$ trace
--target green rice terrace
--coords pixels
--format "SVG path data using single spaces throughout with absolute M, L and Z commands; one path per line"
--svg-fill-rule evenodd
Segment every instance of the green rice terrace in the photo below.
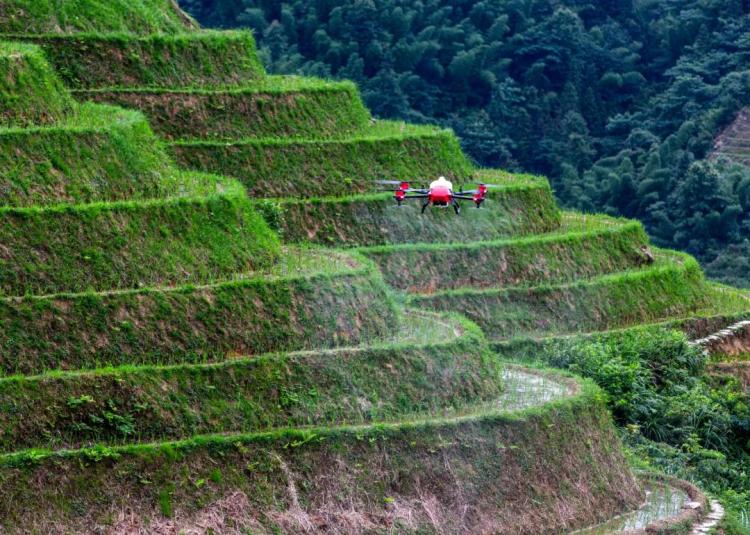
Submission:
M 614 421 L 610 397 L 576 361 L 580 349 L 616 339 L 684 351 L 705 365 L 705 356 L 687 342 L 706 338 L 714 381 L 749 381 L 738 362 L 750 346 L 747 336 L 710 337 L 750 317 L 750 296 L 706 280 L 697 262 L 685 254 L 652 248 L 640 223 L 610 217 L 560 212 L 546 179 L 473 168 L 451 131 L 372 119 L 353 83 L 265 75 L 251 33 L 202 30 L 170 0 L 0 0 L 0 284 L 0 533 L 392 533 L 435 534 L 684 533 L 729 530 L 737 521 L 706 490 L 635 461 Z M 445 210 L 396 205 L 390 193 L 375 190 L 375 179 L 423 181 L 441 174 L 464 185 L 494 183 L 483 209 Z

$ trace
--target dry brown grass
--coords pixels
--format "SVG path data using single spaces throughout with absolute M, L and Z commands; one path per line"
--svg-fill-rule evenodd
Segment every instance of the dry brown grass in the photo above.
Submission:
M 154 518 L 149 520 L 132 511 L 121 511 L 112 527 L 101 531 L 109 535 L 204 535 L 208 534 L 237 535 L 245 535 L 249 533 L 264 535 L 267 531 L 251 514 L 252 510 L 247 496 L 241 492 L 234 492 L 203 509 L 191 515 L 183 513 L 172 519 Z

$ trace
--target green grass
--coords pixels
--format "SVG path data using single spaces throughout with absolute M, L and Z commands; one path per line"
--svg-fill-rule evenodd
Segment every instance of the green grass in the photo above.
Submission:
M 107 106 L 87 104 L 80 107 L 76 114 L 55 125 L 39 128 L 0 128 L 0 206 L 26 207 L 64 203 L 83 203 L 151 198 L 167 195 L 178 173 L 141 114 Z
M 243 491 L 249 502 L 246 508 L 282 531 L 293 509 L 288 487 L 293 485 L 303 511 L 313 517 L 325 509 L 328 525 L 344 521 L 344 512 L 355 510 L 380 526 L 394 520 L 388 504 L 412 512 L 414 524 L 400 533 L 431 533 L 429 517 L 421 507 L 410 507 L 414 500 L 426 500 L 447 519 L 446 532 L 475 532 L 482 527 L 495 530 L 508 526 L 507 518 L 534 518 L 533 525 L 524 525 L 537 533 L 560 529 L 559 507 L 565 507 L 570 529 L 595 523 L 640 503 L 641 496 L 617 447 L 610 419 L 597 389 L 585 382 L 578 394 L 537 407 L 510 413 L 498 408 L 451 419 L 434 418 L 394 424 L 280 430 L 269 433 L 197 437 L 180 442 L 56 452 L 33 450 L 1 458 L 0 482 L 5 490 L 0 497 L 0 516 L 6 527 L 21 526 L 42 531 L 52 523 L 74 529 L 83 524 L 89 529 L 106 521 L 108 511 L 126 506 L 139 511 L 144 520 L 162 517 L 164 496 L 169 495 L 169 513 L 178 516 L 208 507 L 230 492 Z M 471 504 L 473 514 L 466 517 L 448 514 L 456 507 Z M 548 485 L 529 486 L 528 479 L 545 475 Z M 584 493 L 560 491 L 583 486 Z M 294 474 L 291 482 L 284 474 Z M 219 469 L 221 477 L 212 477 Z
M 701 309 L 693 320 L 699 324 L 707 317 L 714 317 L 719 313 L 725 318 L 730 318 L 735 317 L 739 318 L 731 323 L 748 319 L 750 311 L 750 297 L 745 292 L 728 288 L 724 286 L 709 281 L 706 293 L 708 300 L 708 305 Z
M 251 195 L 257 197 L 332 196 L 375 191 L 377 187 L 372 181 L 386 179 L 393 180 L 428 181 L 441 175 L 448 176 L 457 183 L 466 182 L 473 172 L 473 167 L 462 152 L 458 141 L 452 131 L 428 127 L 420 127 L 399 123 L 380 121 L 345 137 L 330 139 L 291 139 L 287 138 L 251 139 L 229 142 L 214 142 L 198 141 L 178 142 L 171 145 L 171 152 L 178 164 L 187 168 L 211 172 L 221 172 L 241 180 Z
M 185 179 L 172 179 L 166 183 L 173 188 L 169 196 L 156 199 L 42 207 L 0 207 L 0 295 L 13 296 L 106 290 L 156 285 L 170 285 L 204 283 L 271 265 L 279 255 L 279 242 L 264 220 L 252 207 L 240 185 L 231 179 L 203 176 L 184 175 Z
M 85 31 L 148 33 L 176 33 L 185 31 L 196 27 L 195 23 L 188 20 L 186 15 L 175 9 L 176 4 L 170 0 L 109 0 L 105 1 L 93 0 L 3 0 L 2 15 L 0 19 L 0 33 L 72 33 Z
M 439 292 L 432 295 L 414 296 L 409 300 L 412 306 L 437 310 L 449 310 L 463 313 L 479 324 L 492 340 L 499 340 L 520 337 L 536 337 L 570 333 L 605 330 L 662 320 L 676 316 L 681 317 L 698 312 L 709 304 L 706 285 L 698 263 L 690 257 L 674 253 L 661 259 L 653 266 L 560 286 L 540 286 L 532 289 L 520 288 L 494 289 L 463 289 Z
M 49 296 L 0 299 L 0 371 L 7 373 L 39 373 L 45 370 L 94 368 L 130 364 L 163 364 L 223 359 L 228 353 L 250 355 L 269 352 L 353 345 L 386 335 L 397 323 L 397 313 L 376 267 L 362 257 L 305 268 L 296 260 L 280 262 L 267 273 L 238 274 L 237 278 L 202 286 L 189 285 L 172 288 L 148 288 L 99 293 L 59 294 Z
M 398 208 L 390 193 L 302 199 L 294 198 L 274 200 L 253 200 L 256 206 L 286 243 L 301 243 L 308 242 L 332 246 L 371 246 L 415 242 L 431 243 L 438 242 L 452 243 L 498 239 L 516 235 L 526 235 L 553 231 L 560 226 L 560 214 L 547 180 L 521 175 L 483 171 L 475 174 L 476 180 L 487 180 L 503 186 L 490 191 L 489 200 L 480 211 L 465 203 L 461 216 L 456 216 L 452 209 L 431 209 L 421 216 L 419 203 L 412 203 Z
M 426 344 L 410 344 L 408 328 L 402 330 L 406 341 L 352 349 L 272 355 L 226 361 L 214 364 L 114 368 L 80 373 L 55 373 L 32 377 L 18 376 L 0 380 L 0 452 L 38 447 L 56 449 L 108 444 L 185 438 L 198 434 L 262 431 L 274 428 L 396 421 L 417 413 L 457 412 L 474 404 L 498 399 L 502 388 L 502 366 L 489 351 L 480 329 L 464 320 L 446 320 L 451 328 L 461 332 L 461 338 L 451 332 Z M 443 330 L 437 321 L 405 316 L 405 322 L 424 322 L 424 328 Z
M 723 535 L 750 535 L 750 524 L 746 511 L 742 516 L 740 513 L 733 511 L 728 511 L 724 519 L 720 525 Z
M 168 140 L 198 139 L 231 141 L 244 138 L 289 137 L 315 138 L 338 137 L 357 131 L 369 123 L 370 115 L 362 101 L 355 85 L 350 82 L 332 82 L 308 78 L 271 76 L 241 88 L 216 90 L 196 89 L 169 90 L 156 88 L 130 89 L 101 89 L 96 91 L 76 92 L 79 97 L 141 110 L 149 119 L 156 133 Z
M 568 213 L 563 215 L 562 227 L 552 233 L 516 238 L 468 243 L 403 244 L 360 249 L 360 251 L 378 264 L 388 284 L 396 289 L 416 293 L 427 293 L 464 287 L 487 288 L 532 286 L 548 283 L 565 283 L 632 268 L 645 263 L 642 248 L 649 242 L 641 223 L 604 217 Z
M 675 316 L 654 321 L 645 321 L 634 325 L 609 329 L 608 331 L 592 331 L 584 333 L 562 334 L 550 334 L 543 336 L 525 335 L 502 341 L 491 342 L 492 349 L 507 359 L 528 362 L 538 361 L 548 345 L 558 343 L 575 343 L 580 340 L 602 341 L 610 337 L 629 336 L 649 335 L 653 332 L 661 332 L 665 330 L 675 330 L 683 332 L 690 341 L 707 336 L 738 322 L 750 318 L 750 301 L 740 295 L 729 295 L 725 292 L 717 292 L 709 283 L 705 289 L 705 301 L 699 309 Z
M 28 45 L 0 42 L 0 107 L 0 127 L 40 125 L 50 124 L 64 119 L 74 111 L 74 102 L 59 80 L 54 74 L 39 48 Z
M 257 56 L 255 41 L 249 31 L 211 31 L 207 30 L 175 35 L 162 34 L 137 36 L 121 33 L 77 33 L 73 35 L 38 35 L 20 34 L 6 37 L 16 40 L 35 43 L 43 48 L 52 65 L 68 87 L 76 89 L 93 89 L 107 87 L 154 87 L 173 88 L 238 86 L 264 78 L 265 72 Z

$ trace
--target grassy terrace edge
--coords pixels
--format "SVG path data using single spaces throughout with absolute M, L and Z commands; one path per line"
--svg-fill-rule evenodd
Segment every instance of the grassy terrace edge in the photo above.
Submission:
M 76 372 L 53 372 L 33 377 L 19 376 L 0 378 L 0 407 L 14 407 L 0 414 L 0 452 L 38 447 L 54 449 L 183 438 L 214 433 L 238 433 L 299 426 L 354 424 L 402 420 L 416 413 L 459 412 L 475 403 L 485 403 L 497 398 L 503 389 L 502 366 L 490 351 L 479 328 L 461 317 L 436 318 L 406 314 L 404 321 L 430 333 L 430 338 L 389 342 L 353 348 L 266 355 L 208 364 L 125 367 Z
M 74 111 L 74 102 L 61 82 L 54 74 L 42 52 L 38 47 L 17 43 L 0 42 L 0 71 L 3 75 L 0 79 L 0 126 L 21 126 L 50 124 L 64 119 Z
M 539 284 L 562 283 L 624 270 L 644 264 L 647 260 L 644 249 L 648 244 L 648 238 L 640 222 L 564 212 L 562 228 L 550 233 L 517 238 L 465 243 L 403 244 L 358 249 L 360 252 L 378 264 L 387 283 L 398 290 L 414 293 L 423 293 L 467 287 L 478 288 L 534 286 Z M 467 273 L 466 266 L 473 266 Z
M 147 198 L 160 195 L 169 183 L 168 176 L 178 173 L 141 113 L 103 105 L 86 104 L 77 107 L 75 113 L 58 124 L 23 128 L 0 128 L 0 206 L 35 206 L 71 202 L 76 203 Z
M 279 255 L 279 242 L 260 215 L 252 207 L 237 181 L 217 177 L 185 174 L 185 181 L 175 181 L 173 196 L 159 199 L 37 207 L 1 207 L 0 213 L 0 295 L 14 296 L 136 288 L 140 285 L 200 283 L 242 272 L 270 266 Z
M 421 216 L 419 203 L 412 203 L 399 208 L 390 194 L 365 194 L 343 197 L 264 199 L 252 200 L 253 204 L 265 217 L 274 230 L 278 231 L 283 241 L 290 243 L 310 242 L 323 245 L 349 247 L 382 245 L 415 242 L 451 242 L 478 241 L 505 238 L 514 235 L 526 235 L 549 232 L 559 228 L 561 216 L 548 182 L 543 179 L 527 175 L 513 175 L 502 172 L 479 171 L 474 173 L 474 179 L 498 182 L 502 187 L 490 190 L 489 200 L 481 210 L 472 209 L 466 202 L 460 217 L 446 209 L 431 209 Z
M 467 183 L 473 172 L 473 167 L 462 151 L 459 143 L 452 131 L 429 127 L 418 127 L 397 123 L 381 121 L 343 138 L 329 139 L 250 139 L 228 142 L 184 141 L 173 143 L 168 147 L 176 162 L 182 167 L 208 172 L 219 172 L 238 178 L 253 197 L 330 196 L 367 192 L 375 188 L 374 181 L 386 178 L 393 180 L 424 181 L 441 175 L 449 177 L 457 183 Z
M 335 137 L 358 131 L 369 123 L 371 117 L 361 98 L 355 83 L 327 81 L 293 76 L 269 76 L 244 87 L 225 89 L 104 88 L 87 91 L 74 91 L 76 97 L 138 109 L 145 113 L 156 133 L 167 140 L 183 140 L 190 139 L 231 141 L 244 138 L 291 137 L 312 138 Z
M 68 0 L 61 2 L 54 0 L 4 0 L 4 15 L 0 24 L 0 29 L 3 33 L 25 31 L 36 33 L 52 32 L 63 33 L 105 29 L 111 31 L 125 31 L 129 33 L 171 33 L 184 32 L 196 28 L 197 24 L 177 7 L 177 3 L 170 0 L 110 0 L 100 3 L 96 3 L 86 0 Z
M 715 304 L 710 303 L 705 308 L 685 314 L 632 326 L 619 327 L 604 331 L 581 332 L 562 335 L 550 335 L 543 337 L 521 336 L 501 341 L 495 340 L 490 343 L 492 350 L 506 359 L 522 362 L 532 362 L 537 361 L 549 362 L 549 358 L 539 358 L 543 355 L 552 355 L 557 344 L 574 344 L 579 340 L 606 340 L 610 337 L 629 336 L 648 336 L 654 330 L 661 331 L 668 329 L 682 332 L 690 340 L 695 340 L 712 334 L 740 321 L 750 320 L 750 298 L 742 297 L 740 293 L 727 296 L 722 292 L 718 293 L 709 285 L 709 294 L 719 301 Z M 551 352 L 544 348 L 552 348 Z
M 288 429 L 256 434 L 197 437 L 186 441 L 56 452 L 33 450 L 0 457 L 0 482 L 5 490 L 0 499 L 0 517 L 6 526 L 21 525 L 42 530 L 51 522 L 63 522 L 74 529 L 81 522 L 89 527 L 110 522 L 117 507 L 134 507 L 151 517 L 195 513 L 233 492 L 242 492 L 248 500 L 248 510 L 259 511 L 267 526 L 283 529 L 286 513 L 302 506 L 304 514 L 355 508 L 382 526 L 395 519 L 384 504 L 404 504 L 428 492 L 439 511 L 472 504 L 465 525 L 448 526 L 449 531 L 471 531 L 478 526 L 500 528 L 530 513 L 537 521 L 525 530 L 550 531 L 563 525 L 571 529 L 596 523 L 637 505 L 642 497 L 636 481 L 629 473 L 600 392 L 591 382 L 581 381 L 575 394 L 540 406 L 513 412 L 489 409 L 455 418 L 430 418 L 396 424 Z M 421 507 L 412 526 L 403 526 L 403 533 L 416 533 L 430 523 Z M 519 474 L 546 474 L 546 487 L 532 489 Z M 84 517 L 69 512 L 72 499 L 87 506 Z M 593 492 L 580 494 L 563 491 L 582 483 Z M 332 465 L 338 466 L 336 479 L 324 477 Z M 562 517 L 557 513 L 563 505 L 570 514 Z M 294 499 L 287 491 L 290 485 L 297 487 Z M 41 472 L 46 473 L 44 486 L 39 484 Z M 560 374 L 538 371 L 565 380 Z M 37 510 L 33 504 L 44 504 L 44 511 Z M 311 482 L 302 486 L 295 485 L 296 480 Z M 561 467 L 550 475 L 550 465 Z M 344 521 L 329 514 L 327 520 Z
M 228 354 L 250 355 L 279 351 L 354 345 L 383 337 L 396 327 L 398 314 L 376 267 L 364 257 L 338 254 L 332 256 L 342 260 L 331 267 L 285 268 L 282 263 L 275 274 L 257 274 L 202 286 L 189 285 L 170 288 L 150 288 L 97 293 L 59 294 L 40 297 L 0 298 L 0 372 L 7 374 L 32 374 L 57 369 L 81 369 L 134 364 L 162 364 L 222 360 Z
M 237 86 L 248 84 L 265 77 L 265 72 L 257 56 L 256 45 L 251 31 L 216 31 L 204 30 L 195 32 L 175 34 L 136 35 L 125 33 L 78 33 L 70 35 L 52 34 L 0 34 L 1 39 L 33 43 L 41 47 L 52 65 L 68 87 L 75 89 L 95 89 L 105 87 L 155 87 L 170 88 Z
M 412 295 L 408 301 L 411 306 L 434 310 L 450 310 L 462 313 L 480 325 L 493 341 L 518 337 L 607 330 L 644 322 L 653 322 L 698 311 L 709 303 L 706 294 L 707 287 L 700 266 L 693 258 L 683 254 L 671 252 L 651 267 L 602 276 L 565 285 L 543 285 L 532 288 L 474 289 L 467 288 L 440 292 L 429 295 Z

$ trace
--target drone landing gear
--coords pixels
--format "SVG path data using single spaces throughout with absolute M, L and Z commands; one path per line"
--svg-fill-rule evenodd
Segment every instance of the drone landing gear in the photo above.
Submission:
M 455 210 L 456 215 L 459 215 L 461 209 L 459 203 L 454 200 L 452 204 L 453 204 L 454 212 Z
M 422 205 L 421 213 L 424 214 L 426 210 L 430 204 L 429 200 Z

